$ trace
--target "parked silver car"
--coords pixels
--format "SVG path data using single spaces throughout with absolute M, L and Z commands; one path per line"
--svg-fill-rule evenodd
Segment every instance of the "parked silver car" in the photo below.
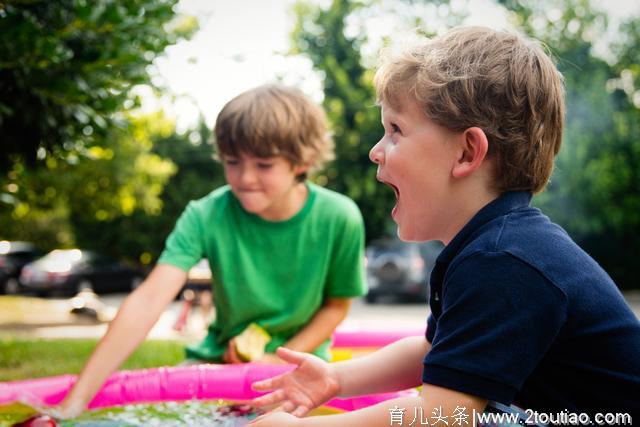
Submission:
M 403 301 L 417 301 L 424 302 L 428 301 L 429 290 L 428 281 L 436 259 L 443 247 L 440 242 L 411 243 L 403 242 L 396 238 L 390 238 L 372 242 L 366 249 L 367 268 L 366 268 L 369 291 L 364 300 L 370 303 L 376 302 L 380 297 L 390 297 Z
M 75 249 L 58 250 L 53 251 L 31 263 L 24 266 L 20 276 L 20 285 L 23 290 L 43 295 L 56 292 L 61 293 L 74 294 L 84 290 L 98 293 L 130 291 L 138 287 L 143 279 L 143 272 L 136 268 L 102 254 L 87 250 Z
M 30 262 L 42 256 L 42 252 L 35 248 L 33 244 L 29 242 L 11 241 L 0 241 L 0 293 L 14 294 L 18 293 L 20 288 L 19 283 L 19 278 L 23 267 Z

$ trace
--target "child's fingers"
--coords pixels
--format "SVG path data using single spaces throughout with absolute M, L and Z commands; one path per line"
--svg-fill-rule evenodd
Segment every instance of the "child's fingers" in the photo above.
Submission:
M 288 349 L 284 347 L 279 347 L 276 351 L 277 355 L 286 362 L 292 363 L 298 365 L 300 365 L 305 359 L 307 355 L 306 353 L 298 352 Z
M 253 390 L 258 391 L 267 391 L 275 389 L 281 385 L 281 379 L 284 375 L 278 375 L 278 376 L 258 381 L 252 383 L 251 386 Z
M 299 417 L 299 418 L 304 416 L 311 410 L 305 405 L 296 405 L 293 401 L 288 400 L 271 412 L 285 412 L 289 413 L 294 416 Z
M 280 389 L 270 393 L 253 399 L 251 402 L 252 405 L 260 407 L 267 406 L 279 403 L 286 399 L 286 395 L 284 390 Z
M 23 392 L 18 397 L 17 401 L 34 409 L 37 413 L 57 419 L 66 419 L 75 417 L 81 413 L 83 409 L 81 406 L 77 406 L 66 408 L 61 407 L 63 406 L 47 406 L 41 398 L 28 392 Z
M 296 405 L 290 401 L 288 400 L 281 405 L 280 409 L 281 411 L 291 413 L 296 407 Z
M 237 353 L 236 349 L 235 340 L 236 339 L 231 339 L 228 344 L 227 349 L 225 353 L 228 359 L 228 363 L 237 364 L 244 363 Z
M 290 412 L 293 415 L 300 418 L 305 416 L 309 411 L 310 410 L 307 406 L 303 405 L 300 405 L 294 410 Z

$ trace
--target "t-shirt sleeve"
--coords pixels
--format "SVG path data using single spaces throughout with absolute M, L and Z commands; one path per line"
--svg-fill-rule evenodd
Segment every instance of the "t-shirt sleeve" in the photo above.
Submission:
M 157 264 L 169 264 L 177 267 L 185 271 L 189 271 L 204 255 L 204 245 L 202 239 L 203 234 L 202 224 L 199 218 L 197 206 L 194 202 L 190 202 L 179 218 L 173 230 L 167 238 L 163 252 L 158 260 Z
M 433 341 L 434 336 L 436 328 L 436 322 L 434 317 L 432 313 L 428 316 L 427 323 L 427 328 L 425 333 L 425 337 L 429 343 L 432 343 Z
M 492 252 L 473 254 L 461 262 L 445 279 L 442 295 L 442 313 L 436 321 L 428 323 L 433 347 L 424 359 L 423 382 L 455 390 L 504 403 L 510 404 L 517 392 L 547 352 L 566 319 L 567 304 L 565 295 L 534 268 L 507 253 Z
M 325 292 L 327 297 L 355 297 L 364 295 L 367 290 L 364 269 L 364 223 L 359 209 L 353 204 L 345 213 L 344 220 L 334 229 L 334 249 L 331 256 Z

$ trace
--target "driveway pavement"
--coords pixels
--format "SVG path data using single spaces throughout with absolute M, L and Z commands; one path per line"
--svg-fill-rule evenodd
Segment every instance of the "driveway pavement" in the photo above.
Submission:
M 52 299 L 45 300 L 33 298 L 20 301 L 19 305 L 25 309 L 35 309 L 35 313 L 29 316 L 21 315 L 0 315 L 0 338 L 10 336 L 41 338 L 99 338 L 106 332 L 108 324 L 107 320 L 112 318 L 127 294 L 101 295 L 100 300 L 104 305 L 102 316 L 104 321 L 100 322 L 91 317 L 80 315 L 72 315 L 67 312 L 71 307 L 70 300 Z M 354 300 L 349 316 L 343 323 L 348 328 L 360 327 L 398 330 L 405 327 L 413 330 L 420 328 L 425 324 L 429 309 L 426 304 L 382 304 L 368 305 L 362 299 Z M 165 311 L 149 334 L 149 339 L 173 339 L 187 341 L 197 341 L 206 334 L 207 321 L 203 318 L 198 307 L 194 307 L 189 314 L 185 327 L 179 332 L 174 327 L 184 307 L 182 301 L 175 301 Z M 2 303 L 0 298 L 0 311 L 2 311 Z
M 127 294 L 101 295 L 100 300 L 104 305 L 101 322 L 90 316 L 80 315 L 71 315 L 64 311 L 70 308 L 70 300 L 48 300 L 34 299 L 21 303 L 31 307 L 32 317 L 17 316 L 18 321 L 11 321 L 2 309 L 2 302 L 5 297 L 0 297 L 0 338 L 10 336 L 18 337 L 61 338 L 99 338 L 106 332 L 108 321 L 114 315 Z M 379 304 L 366 304 L 361 298 L 354 301 L 348 317 L 341 326 L 347 328 L 388 329 L 397 330 L 402 329 L 415 330 L 424 327 L 429 311 L 427 304 L 399 304 L 390 302 Z M 173 328 L 184 307 L 182 301 L 174 301 L 162 315 L 147 337 L 151 339 L 173 339 L 188 342 L 197 341 L 205 335 L 207 323 L 201 316 L 197 306 L 190 312 L 187 323 L 180 332 Z M 624 294 L 636 315 L 640 318 L 640 291 Z M 44 315 L 49 304 L 50 316 Z

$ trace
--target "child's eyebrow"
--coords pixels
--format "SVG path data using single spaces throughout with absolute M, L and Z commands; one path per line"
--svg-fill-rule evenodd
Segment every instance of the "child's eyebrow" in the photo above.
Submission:
M 394 121 L 395 117 L 392 112 L 386 111 L 388 112 L 382 112 L 380 116 L 382 122 L 388 121 L 389 122 Z
M 396 125 L 401 128 L 405 126 L 405 122 L 396 114 L 392 113 L 388 113 L 386 116 L 386 121 L 392 124 Z M 382 118 L 384 124 L 385 117 Z

